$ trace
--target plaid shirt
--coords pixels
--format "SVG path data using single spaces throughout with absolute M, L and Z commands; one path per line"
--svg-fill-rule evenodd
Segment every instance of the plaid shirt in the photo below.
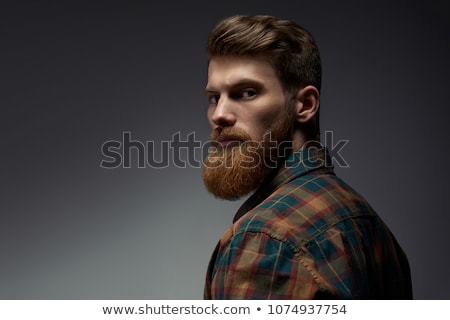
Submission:
M 208 269 L 204 294 L 204 299 L 412 299 L 412 289 L 409 265 L 407 258 L 389 229 L 364 198 L 335 175 L 326 149 L 318 150 L 304 150 L 291 154 L 269 183 L 265 183 L 244 203 L 235 216 L 233 224 L 221 238 L 212 256 Z

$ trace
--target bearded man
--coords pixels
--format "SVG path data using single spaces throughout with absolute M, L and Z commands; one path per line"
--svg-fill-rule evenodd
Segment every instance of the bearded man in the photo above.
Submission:
M 335 175 L 327 149 L 320 144 L 319 114 L 321 79 L 321 62 L 318 48 L 311 34 L 304 28 L 291 21 L 269 16 L 233 16 L 220 21 L 211 31 L 207 42 L 208 64 L 208 79 L 206 90 L 209 105 L 207 115 L 212 128 L 210 152 L 204 161 L 203 179 L 208 191 L 220 199 L 235 200 L 254 192 L 237 212 L 230 227 L 221 238 L 211 258 L 207 272 L 204 299 L 412 299 L 412 289 L 409 265 L 406 255 L 387 226 L 363 197 Z

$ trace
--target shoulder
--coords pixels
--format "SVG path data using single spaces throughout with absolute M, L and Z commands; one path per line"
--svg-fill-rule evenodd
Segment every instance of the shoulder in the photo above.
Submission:
M 286 243 L 292 250 L 297 251 L 308 242 L 316 238 L 345 220 L 354 219 L 370 219 L 377 218 L 377 214 L 365 199 L 357 192 L 334 174 L 309 174 L 297 178 L 281 186 L 265 200 L 235 223 L 230 231 L 235 235 L 242 233 L 264 233 L 272 238 Z

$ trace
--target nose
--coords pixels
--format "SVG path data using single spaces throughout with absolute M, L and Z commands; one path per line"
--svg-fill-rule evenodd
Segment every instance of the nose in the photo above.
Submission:
M 232 101 L 224 97 L 220 97 L 219 100 L 215 106 L 211 107 L 210 114 L 210 120 L 213 125 L 220 127 L 225 127 L 232 126 L 236 122 L 236 118 L 233 109 Z

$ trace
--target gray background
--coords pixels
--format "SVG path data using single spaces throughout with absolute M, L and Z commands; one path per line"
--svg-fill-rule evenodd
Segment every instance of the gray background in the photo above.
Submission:
M 133 168 L 100 169 L 102 143 L 109 140 L 121 140 L 123 131 L 131 132 L 132 138 L 141 141 L 166 141 L 179 131 L 182 139 L 193 132 L 204 143 L 210 133 L 206 118 L 206 100 L 203 93 L 206 77 L 204 45 L 208 32 L 219 19 L 232 14 L 269 14 L 295 20 L 313 33 L 321 49 L 324 71 L 322 99 L 322 131 L 334 131 L 334 140 L 350 140 L 341 153 L 351 168 L 337 168 L 337 173 L 366 197 L 392 229 L 410 258 L 416 299 L 449 299 L 449 211 L 448 207 L 449 155 L 448 130 L 449 104 L 449 1 L 284 1 L 167 1 L 82 2 L 60 1 L 2 1 L 0 5 L 0 131 L 0 299 L 200 299 L 208 260 L 217 240 L 229 224 L 241 202 L 227 202 L 215 199 L 204 190 L 199 168 L 178 168 L 172 165 L 164 169 L 138 168 L 135 160 Z

